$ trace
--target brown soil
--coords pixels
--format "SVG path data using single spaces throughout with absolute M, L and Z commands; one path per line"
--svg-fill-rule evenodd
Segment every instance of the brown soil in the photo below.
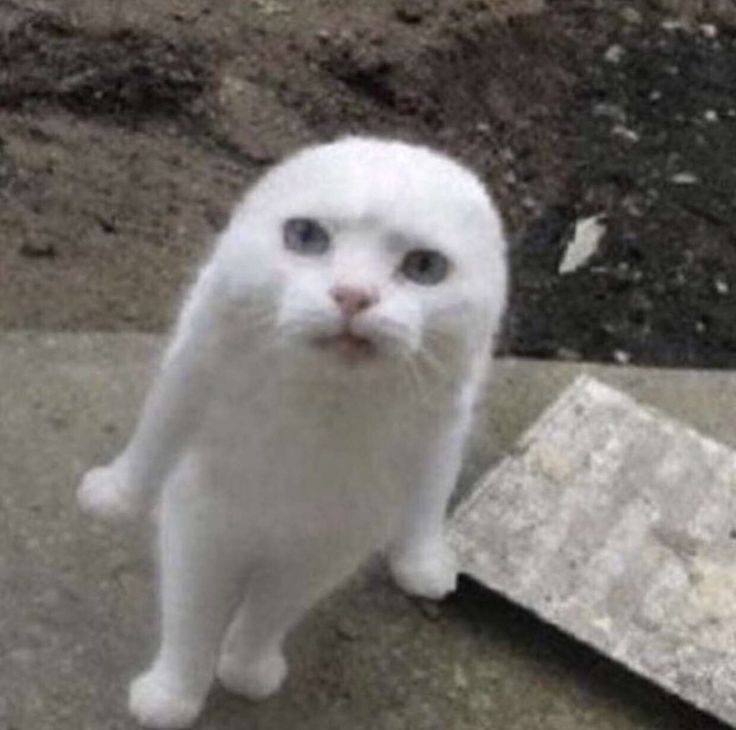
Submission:
M 339 0 L 163 1 L 66 0 L 63 11 L 51 0 L 0 0 L 0 328 L 160 330 L 170 323 L 183 287 L 243 188 L 268 164 L 299 145 L 349 131 L 394 135 L 439 146 L 467 161 L 490 183 L 503 209 L 512 243 L 513 300 L 500 350 L 517 354 L 678 365 L 735 366 L 736 355 L 736 21 L 730 20 L 731 0 L 632 0 L 624 3 L 589 0 L 375 0 L 350 4 Z M 602 212 L 609 228 L 597 257 L 573 274 L 559 276 L 557 267 L 575 219 Z M 682 13 L 683 27 L 662 26 L 668 12 Z

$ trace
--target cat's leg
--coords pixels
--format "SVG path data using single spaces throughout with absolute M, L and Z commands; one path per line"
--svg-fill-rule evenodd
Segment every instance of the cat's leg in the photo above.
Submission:
M 228 629 L 217 668 L 217 677 L 228 690 L 254 700 L 265 699 L 280 688 L 287 674 L 287 664 L 283 654 L 283 642 L 289 630 L 330 587 L 325 576 L 304 566 L 296 565 L 291 566 L 275 565 L 260 570 L 249 580 L 245 598 Z
M 151 667 L 130 684 L 129 710 L 143 726 L 157 728 L 182 728 L 190 726 L 200 713 L 213 678 L 220 645 L 228 623 L 242 594 L 244 565 L 243 560 L 232 548 L 232 540 L 210 520 L 181 505 L 171 505 L 165 498 L 161 518 L 160 553 L 162 628 L 160 649 Z
M 419 478 L 411 487 L 408 501 L 399 523 L 399 528 L 389 547 L 389 563 L 393 577 L 400 588 L 409 594 L 433 600 L 440 600 L 455 589 L 457 580 L 457 569 L 456 558 L 446 542 L 444 525 L 448 503 L 460 472 L 466 425 L 465 421 L 448 432 L 435 447 Z
M 110 521 L 116 521 L 145 513 L 152 508 L 168 473 L 184 450 L 190 434 L 201 416 L 207 394 L 212 346 L 209 340 L 214 329 L 207 293 L 207 277 L 202 274 L 189 303 L 185 308 L 173 341 L 166 353 L 158 374 L 145 400 L 135 431 L 123 452 L 109 464 L 91 469 L 85 474 L 77 493 L 77 501 L 83 512 Z

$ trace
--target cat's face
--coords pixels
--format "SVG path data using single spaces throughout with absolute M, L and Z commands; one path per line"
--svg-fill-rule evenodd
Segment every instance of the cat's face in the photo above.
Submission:
M 468 172 L 445 158 L 417 147 L 377 141 L 352 139 L 308 150 L 273 170 L 253 191 L 229 231 L 235 267 L 243 267 L 240 285 L 267 291 L 273 306 L 273 334 L 292 347 L 311 349 L 337 362 L 362 363 L 424 355 L 447 358 L 449 351 L 486 344 L 497 323 L 505 295 L 504 246 L 498 219 L 479 183 Z

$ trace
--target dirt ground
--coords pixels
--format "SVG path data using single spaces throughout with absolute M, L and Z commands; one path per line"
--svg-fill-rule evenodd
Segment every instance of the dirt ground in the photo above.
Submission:
M 736 365 L 736 8 L 734 0 L 373 0 L 351 3 L 335 0 L 171 0 L 66 0 L 0 0 L 0 327 L 79 330 L 160 330 L 170 323 L 182 290 L 242 190 L 271 162 L 300 145 L 349 131 L 378 133 L 431 143 L 467 160 L 489 183 L 503 210 L 512 246 L 513 298 L 500 350 L 518 355 L 670 365 L 732 367 Z M 558 266 L 576 219 L 601 213 L 608 229 L 597 254 L 578 271 L 560 276 Z

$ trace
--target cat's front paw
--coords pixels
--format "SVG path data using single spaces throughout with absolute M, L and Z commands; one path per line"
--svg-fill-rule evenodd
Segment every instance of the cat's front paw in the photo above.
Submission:
M 413 550 L 392 553 L 389 559 L 391 571 L 395 581 L 402 590 L 410 595 L 432 600 L 441 600 L 456 589 L 458 569 L 455 556 L 446 544 L 442 543 Z
M 126 480 L 122 469 L 114 464 L 91 469 L 84 476 L 81 484 L 77 492 L 77 499 L 80 509 L 85 513 L 109 522 L 119 522 L 137 517 L 143 510 L 143 506 L 140 500 L 135 498 Z
M 172 685 L 160 671 L 153 669 L 137 677 L 130 685 L 129 696 L 129 713 L 143 726 L 149 728 L 179 729 L 190 727 L 200 714 L 204 698 L 191 696 Z
M 261 658 L 250 661 L 244 661 L 238 655 L 226 652 L 221 655 L 217 669 L 217 676 L 222 685 L 231 692 L 242 695 L 251 700 L 256 701 L 265 699 L 278 691 L 286 678 L 288 667 L 283 654 L 279 651 L 275 651 Z

